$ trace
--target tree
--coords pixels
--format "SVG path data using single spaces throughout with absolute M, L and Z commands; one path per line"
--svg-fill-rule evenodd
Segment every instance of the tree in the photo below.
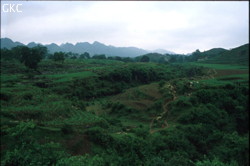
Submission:
M 8 49 L 5 48 L 1 49 L 1 56 L 0 54 L 1 58 L 1 59 L 10 60 L 14 59 L 14 56 L 13 51 L 12 51 Z
M 27 55 L 23 57 L 25 66 L 30 67 L 28 68 L 35 69 L 36 71 L 39 62 L 41 61 L 45 54 L 43 50 L 42 51 L 39 47 L 35 48 L 35 47 L 30 50 L 30 54 Z
M 53 59 L 53 54 L 48 54 L 47 57 L 49 59 Z
M 95 55 L 91 58 L 96 59 L 106 59 L 106 58 L 105 54 L 101 54 L 99 55 Z
M 12 51 L 14 55 L 14 58 L 18 60 L 22 63 L 24 61 L 23 56 L 24 58 L 25 54 L 29 54 L 30 53 L 30 49 L 28 47 L 24 46 L 19 46 L 12 48 Z
M 126 57 L 121 60 L 124 62 L 133 62 L 133 59 L 129 57 Z
M 169 60 L 170 64 L 171 63 L 177 62 L 177 56 L 171 56 L 171 58 Z
M 84 52 L 83 57 L 84 55 L 85 59 L 90 59 L 90 54 L 88 52 Z
M 114 60 L 114 57 L 107 57 L 108 60 Z
M 43 47 L 39 46 L 31 48 L 29 48 L 25 46 L 20 46 L 13 48 L 13 52 L 17 55 L 15 55 L 17 59 L 27 67 L 31 69 L 35 69 L 36 71 L 38 63 L 41 61 L 45 54 L 47 54 L 47 47 L 46 49 Z
M 71 59 L 77 59 L 77 55 L 76 57 L 75 55 L 70 58 Z
M 63 63 L 65 59 L 65 53 L 61 52 L 55 52 L 53 56 L 53 60 L 56 61 L 61 61 Z
M 45 58 L 45 55 L 47 55 L 47 48 L 40 45 L 37 46 L 32 48 L 30 48 L 26 46 L 18 46 L 11 49 L 13 50 L 1 49 L 1 58 L 8 59 L 16 59 L 22 63 L 24 63 L 25 66 L 31 69 L 35 69 L 36 71 L 39 62 L 43 59 L 41 58 Z
M 189 56 L 189 60 L 192 61 L 196 61 L 200 58 L 201 58 L 202 55 L 200 51 L 199 50 L 198 48 L 196 51 L 192 53 L 193 54 Z
M 118 56 L 115 56 L 114 59 L 120 61 L 122 60 L 122 58 Z
M 34 50 L 35 48 L 43 59 L 47 57 L 45 56 L 48 56 L 48 51 L 47 47 L 45 47 L 41 45 L 36 45 L 38 46 L 33 47 Z
M 144 55 L 141 59 L 140 62 L 149 62 L 150 60 L 148 56 Z
M 84 53 L 80 55 L 79 59 L 90 59 L 90 56 L 88 52 L 84 52 Z
M 14 127 L 8 128 L 6 137 L 14 143 L 10 146 L 14 147 L 6 151 L 6 152 L 1 159 L 1 165 L 52 165 L 56 164 L 56 161 L 60 160 L 60 159 L 68 157 L 68 156 L 63 149 L 60 144 L 51 142 L 49 143 L 42 144 L 33 136 L 38 133 L 36 124 L 31 121 L 32 122 L 22 122 L 17 125 Z

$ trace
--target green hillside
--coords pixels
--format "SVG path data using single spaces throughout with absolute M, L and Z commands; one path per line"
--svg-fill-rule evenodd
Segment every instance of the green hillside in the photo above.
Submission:
M 249 44 L 245 44 L 245 45 L 239 47 L 226 51 L 225 50 L 220 52 L 216 53 L 218 55 L 208 57 L 208 59 L 204 62 L 209 63 L 226 64 L 234 64 L 249 65 Z
M 227 52 L 228 50 L 221 48 L 215 48 L 211 49 L 207 51 L 202 52 L 202 55 L 208 58 L 211 58 L 216 57 L 223 53 Z
M 190 55 L 173 54 L 173 55 L 168 54 L 164 55 L 156 53 L 151 53 L 139 56 L 135 58 L 135 61 L 139 62 L 140 60 L 141 62 L 143 57 L 148 57 L 150 62 L 163 63 L 175 63 L 194 62 L 198 62 L 212 64 L 224 64 L 245 65 L 249 65 L 249 44 L 246 44 L 239 47 L 229 50 L 227 50 L 223 48 L 215 48 L 202 52 L 198 50 L 197 50 Z

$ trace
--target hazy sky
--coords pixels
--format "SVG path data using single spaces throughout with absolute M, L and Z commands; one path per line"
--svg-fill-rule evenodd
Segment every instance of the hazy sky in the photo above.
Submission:
M 32 41 L 44 44 L 54 43 L 59 44 L 69 42 L 74 44 L 78 42 L 91 42 L 98 41 L 107 45 L 120 46 L 133 46 L 150 50 L 161 48 L 179 53 L 189 53 L 199 49 L 202 51 L 217 47 L 229 48 L 233 48 L 249 42 L 249 19 L 248 15 L 249 11 L 249 3 L 240 1 L 230 2 L 217 2 L 213 1 L 209 2 L 181 1 L 177 2 L 161 1 L 156 2 L 152 1 L 91 1 L 73 1 L 68 2 L 50 1 L 27 1 L 11 2 L 13 4 L 21 4 L 20 9 L 23 13 L 3 12 L 3 4 L 11 3 L 2 0 L 1 21 L 1 37 L 8 37 L 15 41 L 19 41 L 26 44 Z

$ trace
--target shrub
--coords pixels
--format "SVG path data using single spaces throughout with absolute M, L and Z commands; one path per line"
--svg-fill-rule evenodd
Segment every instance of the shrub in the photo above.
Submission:
M 11 93 L 5 92 L 1 91 L 3 92 L 0 92 L 0 100 L 7 101 L 9 101 L 12 97 Z
M 55 166 L 101 166 L 105 165 L 105 161 L 104 160 L 101 156 L 97 155 L 96 155 L 92 157 L 89 156 L 89 155 L 86 155 L 82 156 L 74 156 L 66 158 L 63 158 L 58 161 Z
M 61 129 L 61 132 L 66 135 L 71 134 L 73 133 L 73 129 L 71 125 L 64 124 Z
M 110 145 L 112 145 L 112 141 L 113 141 L 112 137 L 103 129 L 99 127 L 96 127 L 88 129 L 85 133 L 90 139 L 93 142 L 97 144 L 102 146 L 107 147 Z

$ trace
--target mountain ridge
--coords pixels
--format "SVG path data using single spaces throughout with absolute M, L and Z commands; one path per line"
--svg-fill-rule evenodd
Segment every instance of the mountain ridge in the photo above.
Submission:
M 19 45 L 24 45 L 29 47 L 33 47 L 40 44 L 48 48 L 49 53 L 59 52 L 60 51 L 65 52 L 69 52 L 81 54 L 85 52 L 87 52 L 91 55 L 100 54 L 104 54 L 107 56 L 111 56 L 130 57 L 134 57 L 142 55 L 153 52 L 157 52 L 156 50 L 152 51 L 139 48 L 135 47 L 118 47 L 110 45 L 106 45 L 95 40 L 92 44 L 87 42 L 77 42 L 76 44 L 68 43 L 64 43 L 60 45 L 54 44 L 56 43 L 47 44 L 43 44 L 32 42 L 31 42 L 26 45 L 22 43 L 18 42 L 14 42 L 12 39 L 8 38 L 1 38 L 1 48 L 5 48 L 10 49 Z M 162 52 L 171 54 L 175 54 L 176 53 L 170 51 L 161 49 L 156 49 L 158 50 L 162 50 L 158 52 L 162 54 Z

